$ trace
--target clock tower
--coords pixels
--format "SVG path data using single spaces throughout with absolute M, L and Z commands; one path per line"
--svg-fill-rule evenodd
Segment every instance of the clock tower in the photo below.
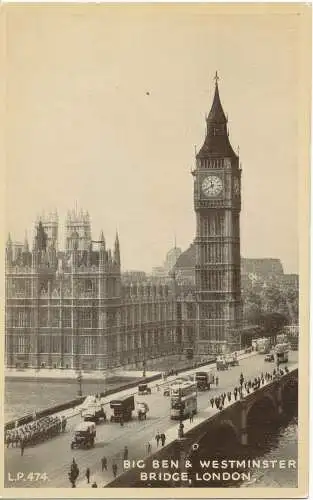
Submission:
M 242 313 L 240 271 L 240 221 L 241 199 L 241 169 L 239 163 L 239 158 L 233 150 L 229 140 L 227 122 L 220 100 L 217 73 L 215 79 L 215 90 L 212 107 L 206 119 L 207 124 L 206 135 L 203 145 L 196 156 L 196 166 L 193 172 L 194 180 L 194 206 L 196 214 L 196 236 L 195 240 L 196 254 L 196 265 L 195 269 L 197 306 L 195 348 L 198 355 L 222 353 L 237 350 L 240 346 L 240 329 L 242 321 Z

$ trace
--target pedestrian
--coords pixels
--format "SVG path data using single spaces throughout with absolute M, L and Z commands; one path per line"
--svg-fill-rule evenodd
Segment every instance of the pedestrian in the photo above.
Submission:
M 104 470 L 107 471 L 107 459 L 105 456 L 101 459 L 102 473 Z
M 191 413 L 189 418 L 190 422 L 191 424 L 193 420 L 193 413 Z
M 164 446 L 166 439 L 166 437 L 164 433 L 162 433 L 160 437 L 161 439 L 162 446 Z
M 147 453 L 150 454 L 152 450 L 152 446 L 151 446 L 150 442 L 148 442 L 147 447 Z
M 88 485 L 90 482 L 90 469 L 88 468 L 87 467 L 85 475 L 87 480 Z
M 210 401 L 212 409 L 214 406 L 214 398 L 211 398 Z
M 25 444 L 23 439 L 22 439 L 20 444 L 21 450 L 21 456 L 23 456 L 24 452 Z
M 219 378 L 217 375 L 215 379 L 216 387 L 217 387 L 219 383 Z
M 123 456 L 124 460 L 127 460 L 128 458 L 128 449 L 126 445 L 124 448 L 124 451 Z
M 79 469 L 76 462 L 74 458 L 73 459 L 71 466 L 71 474 L 74 478 L 75 482 L 79 474 Z
M 91 487 L 93 488 L 97 488 L 98 487 L 96 482 L 94 481 Z
M 161 437 L 159 433 L 158 431 L 155 437 L 156 443 L 158 448 L 159 444 Z
M 73 473 L 71 472 L 68 473 L 69 480 L 72 485 L 72 488 L 75 488 L 76 487 L 75 480 L 73 476 Z
M 240 375 L 239 383 L 240 381 L 240 386 L 242 387 L 244 381 L 244 377 L 242 372 Z
M 231 392 L 229 392 L 227 393 L 228 401 L 229 403 L 231 400 Z
M 118 476 L 117 475 L 117 470 L 118 468 L 116 463 L 113 463 L 112 465 L 112 469 L 114 477 Z
M 120 426 L 123 426 L 124 424 L 123 416 L 121 416 L 120 419 Z

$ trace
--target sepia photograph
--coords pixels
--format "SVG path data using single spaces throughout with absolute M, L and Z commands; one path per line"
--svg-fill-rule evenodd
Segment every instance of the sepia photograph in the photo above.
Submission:
M 311 79 L 311 6 L 304 4 L 190 4 L 7 4 L 3 5 L 1 17 L 4 102 L 4 198 L 2 368 L 3 443 L 2 497 L 11 498 L 34 497 L 187 498 L 288 498 L 308 494 L 308 266 Z M 90 488 L 107 488 L 101 495 Z

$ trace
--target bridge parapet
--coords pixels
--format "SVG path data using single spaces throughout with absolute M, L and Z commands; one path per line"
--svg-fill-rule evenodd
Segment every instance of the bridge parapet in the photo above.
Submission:
M 202 440 L 209 440 L 209 434 L 214 435 L 218 429 L 229 430 L 240 445 L 244 446 L 248 445 L 248 437 L 249 415 L 253 411 L 253 407 L 261 402 L 265 403 L 264 407 L 269 410 L 269 415 L 264 412 L 260 414 L 265 418 L 270 417 L 279 418 L 283 412 L 283 393 L 285 388 L 291 385 L 297 385 L 298 377 L 298 368 L 296 367 L 287 373 L 279 378 L 271 381 L 258 389 L 251 392 L 241 399 L 231 403 L 222 410 L 208 409 L 209 415 L 186 432 L 183 439 L 175 439 L 166 446 L 150 456 L 145 458 L 145 465 L 143 469 L 132 468 L 108 484 L 109 487 L 122 487 L 131 484 L 138 486 L 145 484 L 147 486 L 148 482 L 142 483 L 140 477 L 141 471 L 153 471 L 152 461 L 157 459 L 160 463 L 163 459 L 167 460 L 170 457 L 179 460 L 179 473 L 188 472 L 185 467 L 186 461 L 201 445 Z M 181 484 L 183 487 L 187 484 Z M 175 484 L 177 487 L 180 483 Z

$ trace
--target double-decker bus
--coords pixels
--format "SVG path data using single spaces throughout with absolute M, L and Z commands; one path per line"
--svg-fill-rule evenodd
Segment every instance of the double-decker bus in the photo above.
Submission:
M 271 346 L 270 339 L 268 338 L 258 338 L 256 342 L 256 350 L 261 354 L 266 354 L 270 352 Z
M 290 349 L 289 343 L 282 343 L 276 345 L 274 350 L 275 354 L 275 360 L 278 365 L 281 363 L 287 363 L 288 361 L 289 347 Z
M 276 336 L 276 344 L 278 344 L 287 343 L 288 341 L 287 335 L 285 333 L 281 333 Z
M 176 381 L 170 388 L 170 402 L 171 406 L 170 411 L 170 415 L 171 419 L 183 419 L 197 413 L 197 387 L 195 381 L 182 381 L 178 383 Z

